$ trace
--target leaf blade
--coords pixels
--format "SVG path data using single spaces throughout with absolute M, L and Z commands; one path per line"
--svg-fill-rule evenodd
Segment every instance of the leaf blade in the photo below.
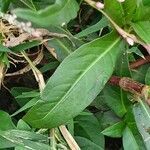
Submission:
M 18 9 L 14 10 L 15 14 L 19 17 L 26 20 L 31 21 L 36 24 L 43 26 L 49 26 L 50 24 L 55 25 L 62 25 L 63 23 L 67 23 L 72 19 L 76 17 L 78 9 L 79 9 L 78 3 L 74 0 L 56 0 L 56 2 L 52 5 L 49 6 L 44 9 L 42 9 L 36 12 L 28 9 Z
M 89 43 L 82 46 L 77 50 L 68 56 L 57 69 L 53 76 L 49 80 L 45 88 L 42 93 L 41 97 L 43 100 L 33 107 L 24 117 L 27 122 L 33 126 L 40 127 L 52 127 L 57 126 L 64 123 L 80 113 L 85 107 L 87 107 L 98 94 L 108 80 L 112 73 L 114 68 L 117 55 L 120 51 L 120 37 L 114 34 L 110 34 L 95 40 Z M 105 65 L 109 67 L 97 67 Z M 75 109 L 76 106 L 80 106 L 78 107 Z

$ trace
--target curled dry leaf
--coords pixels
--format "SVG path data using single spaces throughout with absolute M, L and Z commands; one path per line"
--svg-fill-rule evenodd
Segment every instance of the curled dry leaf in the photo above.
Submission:
M 25 40 L 29 39 L 30 35 L 29 33 L 23 33 L 21 34 L 17 37 L 11 36 L 9 41 L 6 41 L 5 46 L 9 47 L 13 47 L 18 45 L 25 41 Z

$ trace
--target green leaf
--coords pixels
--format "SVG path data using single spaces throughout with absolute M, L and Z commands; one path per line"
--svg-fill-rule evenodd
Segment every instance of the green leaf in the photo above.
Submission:
M 1 44 L 0 45 L 0 52 L 11 52 L 11 50 L 10 49 L 6 47 Z
M 116 0 L 104 0 L 105 9 L 106 13 L 110 16 L 112 20 L 116 22 L 117 24 L 121 26 L 125 24 L 125 22 L 124 11 L 121 3 Z
M 52 5 L 49 6 L 44 9 L 38 11 L 34 11 L 26 9 L 18 9 L 14 10 L 14 13 L 19 17 L 23 19 L 25 19 L 41 26 L 49 26 L 50 24 L 55 25 L 62 25 L 64 23 L 68 23 L 69 21 L 77 16 L 77 12 L 79 8 L 77 3 L 76 0 L 56 0 L 56 2 Z
M 115 34 L 109 34 L 101 38 L 95 40 L 82 46 L 74 52 L 69 55 L 60 65 L 55 72 L 51 77 L 46 85 L 46 86 L 42 93 L 41 97 L 43 101 L 39 101 L 25 116 L 24 119 L 31 125 L 35 127 L 49 127 L 47 128 L 55 127 L 59 125 L 64 123 L 77 115 L 91 103 L 102 89 L 110 77 L 112 73 L 115 66 L 115 62 L 118 54 L 121 50 L 122 44 L 119 37 Z
M 122 4 L 122 5 L 124 12 L 124 16 L 126 23 L 131 23 L 129 22 L 133 19 L 134 15 L 137 5 L 137 0 L 125 0 Z
M 59 66 L 59 62 L 57 61 L 53 61 L 55 62 L 51 62 L 47 64 L 46 64 L 42 67 L 40 69 L 41 72 L 44 73 L 50 70 L 54 70 L 55 69 Z
M 146 65 L 143 65 L 135 70 L 132 70 L 132 78 L 137 81 L 143 83 L 145 82 L 145 78 L 147 71 L 149 67 L 149 64 L 144 64 Z
M 33 93 L 33 91 L 35 96 L 39 96 L 39 92 L 38 94 L 35 90 L 29 88 L 21 87 L 14 87 L 11 89 L 11 93 L 15 98 L 17 102 L 21 107 L 31 100 L 31 98 L 34 98 Z M 18 97 L 23 97 L 21 98 L 16 98 Z M 30 92 L 30 96 L 29 94 Z
M 106 18 L 102 18 L 100 21 L 93 25 L 87 28 L 75 35 L 75 37 L 80 38 L 86 36 L 99 30 L 107 26 L 108 24 Z
M 150 14 L 149 16 L 150 12 L 150 7 L 148 6 L 144 6 L 140 1 L 140 5 L 139 3 L 138 6 L 135 12 L 135 14 L 133 18 L 134 23 L 135 22 L 142 21 L 150 21 Z
M 143 58 L 144 59 L 145 59 L 144 55 L 142 53 L 138 48 L 139 47 L 133 47 L 129 49 L 128 52 L 129 53 L 134 53 L 139 56 Z
M 98 145 L 97 145 L 88 139 L 84 138 L 85 137 L 76 136 L 75 138 L 77 142 L 82 150 L 105 150 L 102 148 Z
M 102 127 L 103 130 L 115 124 L 116 124 L 116 123 L 121 121 L 121 119 L 115 115 L 112 111 L 105 111 L 103 112 L 99 112 L 95 114 L 96 118 L 98 119 L 99 123 Z
M 112 88 L 111 86 L 105 86 L 104 91 L 103 89 L 103 94 L 104 100 L 108 107 L 109 106 L 115 113 L 115 114 L 119 116 L 119 117 L 123 117 L 125 115 L 126 111 L 125 105 L 123 103 L 121 99 L 120 94 L 121 94 L 119 89 L 115 89 L 115 87 Z
M 150 30 L 149 25 L 150 27 L 150 21 L 143 21 L 141 22 L 133 23 L 132 26 L 134 30 L 137 34 L 145 43 L 149 44 L 150 42 L 150 38 L 149 33 L 150 35 Z
M 42 43 L 39 41 L 30 41 L 32 42 L 28 42 L 20 44 L 14 47 L 9 48 L 14 52 L 18 52 L 30 49 L 31 48 L 39 45 Z
M 107 136 L 114 137 L 122 137 L 122 134 L 125 127 L 125 123 L 123 122 L 119 122 L 109 127 L 102 131 L 102 135 L 103 134 Z
M 28 150 L 38 150 L 36 149 L 41 150 L 47 150 L 51 148 L 47 145 L 42 143 L 41 141 L 46 142 L 47 142 L 47 137 L 43 135 L 34 133 L 34 132 L 25 131 L 17 130 L 13 130 L 1 131 L 0 129 L 0 144 L 1 142 L 0 147 L 2 149 L 12 147 L 19 146 Z M 8 145 L 4 144 L 7 143 Z
M 150 146 L 150 109 L 149 107 L 144 101 L 140 100 L 140 102 L 133 107 L 134 116 L 136 121 L 137 126 L 140 133 L 141 134 L 145 144 L 148 150 Z
M 5 111 L 0 111 L 0 122 L 1 120 L 0 126 L 0 130 L 4 130 L 15 129 L 16 128 L 11 119 L 11 118 L 8 113 L 4 112 Z
M 89 115 L 80 115 L 75 118 L 75 130 L 74 128 L 75 132 L 75 136 L 79 136 L 84 137 L 90 140 L 94 143 L 101 147 L 101 149 L 104 149 L 104 137 L 101 133 L 101 130 L 100 125 L 97 119 L 93 114 L 89 113 Z
M 11 0 L 1 0 L 0 4 L 1 2 L 1 11 L 6 13 L 8 10 L 9 6 L 11 2 Z
M 149 0 L 142 0 L 143 4 L 143 5 L 150 6 Z
M 123 133 L 123 144 L 124 150 L 131 150 L 129 149 L 136 150 L 140 150 L 137 142 L 136 141 L 134 136 L 131 130 L 129 129 L 131 128 L 126 127 Z
M 124 122 L 125 122 L 127 126 L 125 127 L 128 127 L 131 131 L 135 140 L 136 140 L 136 143 L 138 143 L 138 146 L 140 150 L 146 150 L 145 144 L 144 143 L 142 139 L 142 137 L 139 132 L 135 121 L 133 111 L 132 112 L 133 108 L 133 105 L 130 106 L 130 108 L 129 106 L 126 114 L 124 118 Z

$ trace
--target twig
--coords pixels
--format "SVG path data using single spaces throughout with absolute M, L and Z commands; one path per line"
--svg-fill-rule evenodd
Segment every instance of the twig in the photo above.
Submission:
M 43 90 L 45 86 L 45 82 L 42 74 L 35 66 L 33 63 L 28 57 L 25 52 L 21 52 L 21 53 L 27 61 L 29 64 L 32 70 L 39 85 L 40 92 L 41 91 Z
M 123 77 L 121 78 L 116 76 L 112 76 L 108 82 L 112 85 L 116 85 L 123 89 L 123 90 L 131 93 L 135 96 L 141 97 L 144 98 L 144 99 L 148 104 L 150 107 L 150 86 L 145 85 L 136 81 L 132 79 L 127 77 Z M 139 99 L 134 99 L 137 100 Z
M 150 55 L 150 45 L 147 44 L 141 41 L 134 35 L 129 33 L 124 30 L 111 19 L 111 17 L 109 17 L 109 15 L 101 9 L 97 7 L 97 3 L 99 3 L 92 0 L 83 0 L 86 2 L 91 6 L 101 12 L 111 23 L 120 35 L 127 41 L 129 45 L 133 45 L 135 43 L 133 42 L 141 44 L 147 51 Z
M 51 48 L 49 47 L 47 42 L 44 42 L 43 44 L 52 55 L 55 59 L 57 59 L 57 55 L 54 48 Z
M 132 79 L 127 77 L 124 77 L 120 78 L 122 77 L 112 76 L 109 81 L 110 84 L 119 86 L 124 90 L 134 94 L 141 94 L 144 86 L 146 85 L 139 83 Z
M 54 128 L 50 130 L 50 144 L 51 142 L 50 146 L 51 144 L 51 149 L 54 150 L 56 150 L 56 146 L 55 135 L 55 129 Z
M 63 136 L 71 149 L 72 150 L 80 150 L 80 148 L 77 144 L 72 136 L 68 131 L 66 127 L 63 125 L 62 124 L 59 128 Z
M 31 66 L 29 65 L 28 65 L 25 67 L 24 68 L 12 73 L 8 73 L 4 76 L 8 76 L 6 77 L 10 76 L 14 76 L 23 74 L 31 70 Z M 32 62 L 34 64 L 32 65 L 36 65 L 35 66 L 39 64 L 43 58 L 43 51 L 41 50 L 36 59 Z
M 140 67 L 140 66 L 145 64 L 150 63 L 150 56 L 145 56 L 145 59 L 142 58 L 138 59 L 134 62 L 130 63 L 130 68 L 133 69 Z
M 5 74 L 5 64 L 2 62 L 0 62 L 0 90 L 1 88 L 2 83 L 3 85 L 3 81 Z

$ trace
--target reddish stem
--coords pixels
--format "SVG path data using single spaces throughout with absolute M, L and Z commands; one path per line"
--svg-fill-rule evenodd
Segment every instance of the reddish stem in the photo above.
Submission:
M 135 81 L 133 79 L 126 77 L 121 78 L 116 76 L 112 76 L 109 81 L 110 84 L 119 86 L 124 90 L 134 94 L 142 94 L 142 91 L 145 85 Z
M 138 59 L 134 62 L 130 64 L 130 68 L 133 69 L 140 67 L 140 66 L 145 64 L 150 63 L 150 55 L 146 56 L 145 55 L 145 59 L 142 58 Z

